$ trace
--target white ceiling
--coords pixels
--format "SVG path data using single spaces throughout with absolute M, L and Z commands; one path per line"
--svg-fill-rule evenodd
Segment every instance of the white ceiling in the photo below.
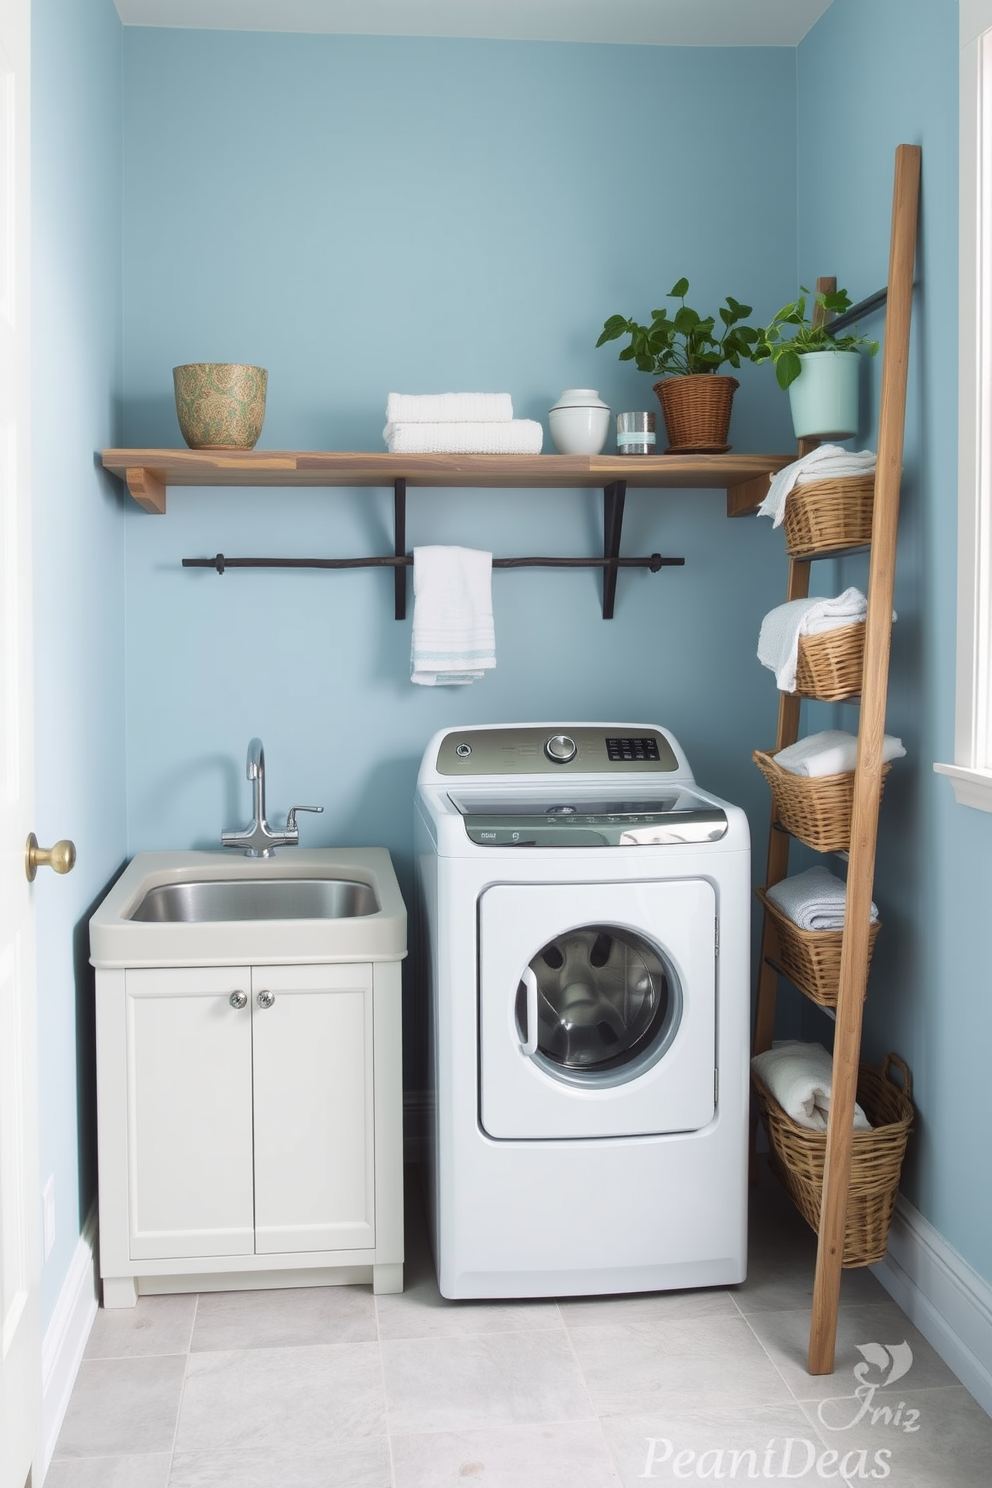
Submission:
M 379 35 L 430 36 L 665 45 L 795 46 L 828 7 L 832 0 L 114 0 L 124 25 L 212 29 Z

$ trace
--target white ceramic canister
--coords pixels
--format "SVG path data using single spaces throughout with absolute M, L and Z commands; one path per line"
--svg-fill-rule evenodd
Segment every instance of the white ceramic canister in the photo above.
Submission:
M 549 424 L 552 440 L 558 453 L 564 455 L 595 455 L 603 452 L 610 429 L 611 415 L 609 407 L 600 399 L 596 389 L 577 388 L 565 390 L 549 413 Z

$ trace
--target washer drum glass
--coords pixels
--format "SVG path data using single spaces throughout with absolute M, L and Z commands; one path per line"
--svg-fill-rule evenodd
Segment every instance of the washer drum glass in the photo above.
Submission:
M 644 937 L 615 926 L 596 924 L 569 930 L 546 943 L 529 964 L 537 983 L 538 1029 L 534 1059 L 549 1072 L 572 1082 L 614 1084 L 619 1070 L 626 1079 L 657 1061 L 671 1044 L 681 1018 L 682 998 L 678 976 L 659 948 Z M 523 1040 L 527 1038 L 527 990 L 521 980 L 515 1002 L 516 1021 Z

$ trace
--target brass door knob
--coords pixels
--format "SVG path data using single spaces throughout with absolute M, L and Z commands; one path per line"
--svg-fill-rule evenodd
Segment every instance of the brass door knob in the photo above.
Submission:
M 28 881 L 34 881 L 38 867 L 49 866 L 61 875 L 72 871 L 76 858 L 76 850 L 74 844 L 69 840 L 64 839 L 57 842 L 49 849 L 40 848 L 35 834 L 31 832 L 27 839 L 25 854 L 25 870 Z

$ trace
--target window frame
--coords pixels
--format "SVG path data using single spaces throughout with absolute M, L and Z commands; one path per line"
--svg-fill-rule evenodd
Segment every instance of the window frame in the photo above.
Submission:
M 992 0 L 960 0 L 959 267 L 958 596 L 954 764 L 935 763 L 934 770 L 949 777 L 958 803 L 992 812 L 992 54 Z

